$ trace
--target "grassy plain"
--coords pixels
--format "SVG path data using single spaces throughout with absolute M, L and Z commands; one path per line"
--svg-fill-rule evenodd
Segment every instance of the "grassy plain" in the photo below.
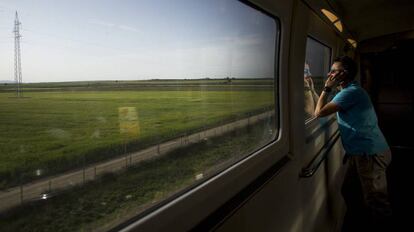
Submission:
M 243 128 L 233 132 L 176 150 L 164 156 L 145 161 L 129 168 L 125 172 L 116 174 L 109 174 L 96 181 L 83 186 L 77 187 L 55 197 L 28 204 L 0 216 L 0 231 L 6 232 L 29 231 L 105 231 L 157 204 L 161 201 L 200 182 L 269 142 L 274 134 L 268 132 L 272 124 L 272 120 L 260 122 L 249 128 Z M 204 173 L 204 177 L 200 180 L 195 176 Z
M 271 108 L 274 103 L 273 83 L 270 79 L 262 80 L 203 80 L 145 81 L 79 82 L 24 84 L 23 98 L 16 98 L 12 85 L 0 85 L 0 189 L 26 182 L 47 175 L 54 174 L 102 160 L 131 151 L 135 151 L 164 140 L 243 117 L 253 112 L 259 112 Z M 125 136 L 121 134 L 119 112 L 120 107 L 134 107 L 138 115 L 139 131 L 135 136 Z

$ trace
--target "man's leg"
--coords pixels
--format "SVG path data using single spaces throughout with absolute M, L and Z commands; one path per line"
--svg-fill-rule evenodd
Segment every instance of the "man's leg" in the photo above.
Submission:
M 391 161 L 391 155 L 390 150 L 384 153 L 371 156 L 363 156 L 359 157 L 356 160 L 357 171 L 359 175 L 360 180 L 365 203 L 369 210 L 371 214 L 373 224 L 381 229 L 385 228 L 387 223 L 389 223 L 392 213 L 391 206 L 389 200 L 387 187 L 387 183 L 386 170 Z
M 367 212 L 367 208 L 364 204 L 363 192 L 362 191 L 361 184 L 357 168 L 355 159 L 358 159 L 353 155 L 347 157 L 346 162 L 348 165 L 342 187 L 341 191 L 347 208 L 342 229 L 342 232 L 347 232 L 364 231 L 369 229 L 368 222 L 369 213 Z

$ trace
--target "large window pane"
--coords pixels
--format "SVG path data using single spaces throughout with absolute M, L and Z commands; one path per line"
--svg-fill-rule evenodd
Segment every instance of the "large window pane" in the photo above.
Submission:
M 42 0 L 35 3 L 24 1 L 2 1 L 0 19 L 1 38 L 11 38 L 0 44 L 0 97 L 0 231 L 53 231 L 106 230 L 179 194 L 209 178 L 274 140 L 278 131 L 277 83 L 275 70 L 278 27 L 273 18 L 240 2 L 232 0 L 194 1 L 190 0 L 168 1 L 155 0 L 99 1 L 62 1 Z M 15 47 L 20 42 L 21 64 L 14 65 Z M 18 84 L 12 80 L 20 65 L 23 83 Z M 14 35 L 9 29 L 15 25 Z
M 309 37 L 307 39 L 306 51 L 306 55 L 304 69 L 304 101 L 305 121 L 313 117 L 314 117 L 314 112 L 319 95 L 323 88 L 330 65 L 330 48 L 319 42 Z

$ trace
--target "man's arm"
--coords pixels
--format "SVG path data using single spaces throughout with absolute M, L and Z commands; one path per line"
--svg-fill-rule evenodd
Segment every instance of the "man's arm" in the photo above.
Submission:
M 340 110 L 340 108 L 336 103 L 332 102 L 327 103 L 327 99 L 329 95 L 329 93 L 336 84 L 335 77 L 334 75 L 330 75 L 325 83 L 325 87 L 318 99 L 317 104 L 315 110 L 315 116 L 318 117 L 324 117 L 334 113 Z
M 315 116 L 318 117 L 324 117 L 329 115 L 335 113 L 340 110 L 340 107 L 336 104 L 333 102 L 331 102 L 327 103 L 327 100 L 329 93 L 322 91 L 322 92 L 318 100 L 315 111 Z

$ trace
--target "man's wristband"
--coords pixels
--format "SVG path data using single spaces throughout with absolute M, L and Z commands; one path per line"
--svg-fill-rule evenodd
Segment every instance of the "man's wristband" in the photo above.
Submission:
M 332 88 L 327 86 L 326 85 L 323 89 L 324 92 L 329 93 L 332 91 Z

